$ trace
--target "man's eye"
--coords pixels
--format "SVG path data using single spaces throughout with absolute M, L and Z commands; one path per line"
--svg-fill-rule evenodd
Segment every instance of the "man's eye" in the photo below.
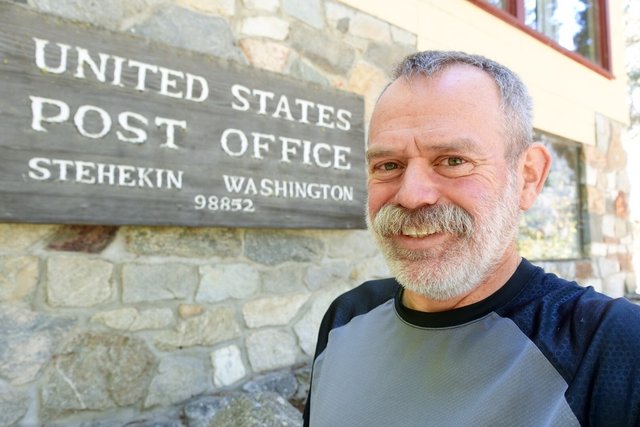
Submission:
M 386 171 L 394 170 L 398 168 L 398 164 L 393 162 L 386 162 L 381 165 L 381 168 Z
M 465 162 L 462 158 L 458 157 L 450 157 L 446 159 L 446 162 L 447 166 L 458 166 L 464 164 Z

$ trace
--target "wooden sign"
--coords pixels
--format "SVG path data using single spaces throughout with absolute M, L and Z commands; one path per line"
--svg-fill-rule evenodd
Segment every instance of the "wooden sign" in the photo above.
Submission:
M 0 222 L 72 223 L 255 227 L 364 228 L 365 185 L 363 99 L 354 94 L 300 82 L 284 76 L 239 65 L 203 54 L 170 47 L 131 35 L 107 31 L 49 16 L 9 2 L 0 2 Z

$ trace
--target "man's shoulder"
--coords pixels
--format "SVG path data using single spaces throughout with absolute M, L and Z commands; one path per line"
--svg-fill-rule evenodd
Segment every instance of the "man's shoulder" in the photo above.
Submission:
M 580 322 L 587 322 L 594 321 L 599 323 L 604 318 L 613 318 L 621 316 L 635 318 L 640 323 L 640 307 L 624 298 L 613 298 L 600 292 L 589 286 L 585 286 L 574 281 L 566 280 L 552 273 L 545 272 L 541 267 L 534 267 L 528 281 L 519 294 L 504 308 L 514 315 L 526 313 L 533 315 L 535 311 L 543 312 L 547 317 L 554 314 L 567 320 L 567 316 L 579 318 Z
M 344 293 L 336 298 L 331 304 L 325 314 L 321 322 L 316 350 L 316 357 L 324 350 L 327 344 L 329 333 L 334 329 L 345 325 L 351 321 L 354 317 L 365 314 L 390 300 L 393 300 L 400 286 L 393 278 L 368 281 Z
M 328 310 L 327 314 L 333 318 L 332 327 L 340 326 L 348 321 L 352 318 L 366 313 L 380 305 L 394 298 L 400 287 L 396 280 L 392 278 L 385 278 L 387 279 L 370 280 L 342 294 L 335 299 Z

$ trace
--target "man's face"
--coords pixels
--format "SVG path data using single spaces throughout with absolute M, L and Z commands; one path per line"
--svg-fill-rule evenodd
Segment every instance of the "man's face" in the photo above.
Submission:
M 430 78 L 418 76 L 409 81 L 399 79 L 389 86 L 377 104 L 371 120 L 367 155 L 368 161 L 368 222 L 396 278 L 408 289 L 434 300 L 445 300 L 467 294 L 489 276 L 499 263 L 515 253 L 514 241 L 519 214 L 516 165 L 507 163 L 505 157 L 506 143 L 498 88 L 490 76 L 471 66 L 455 65 Z

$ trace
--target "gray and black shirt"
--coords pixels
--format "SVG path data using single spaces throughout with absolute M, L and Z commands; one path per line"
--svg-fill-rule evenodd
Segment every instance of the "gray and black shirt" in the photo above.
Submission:
M 640 422 L 640 308 L 623 299 L 614 300 L 595 291 L 561 279 L 523 260 L 514 274 L 502 288 L 485 300 L 454 310 L 436 313 L 417 312 L 401 304 L 402 287 L 393 279 L 370 281 L 342 295 L 332 303 L 322 322 L 314 361 L 311 388 L 305 414 L 305 426 L 317 427 L 358 426 L 568 426 L 576 425 L 635 426 Z

